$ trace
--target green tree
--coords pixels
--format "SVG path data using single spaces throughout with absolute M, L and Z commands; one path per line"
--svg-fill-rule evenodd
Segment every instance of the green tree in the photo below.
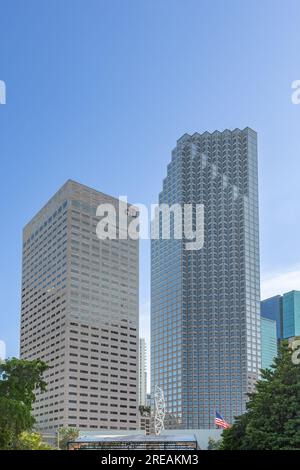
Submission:
M 262 378 L 258 381 L 255 393 L 249 394 L 249 400 L 246 414 L 237 418 L 233 426 L 222 433 L 223 440 L 221 448 L 231 450 L 237 449 L 270 450 L 300 449 L 300 366 L 292 361 L 292 350 L 285 340 L 280 347 L 279 354 L 270 369 L 262 370 Z
M 237 417 L 234 424 L 231 428 L 224 430 L 222 434 L 222 440 L 220 446 L 220 450 L 249 450 L 252 449 L 247 447 L 248 443 L 246 441 L 245 437 L 246 431 L 246 427 L 248 420 L 248 413 L 246 413 Z
M 208 441 L 208 445 L 207 450 L 219 450 L 220 448 L 221 442 L 220 438 L 219 440 L 217 440 L 211 437 L 209 437 Z
M 39 360 L 29 361 L 13 358 L 1 363 L 0 398 L 0 449 L 4 449 L 17 448 L 18 438 L 22 432 L 31 430 L 34 424 L 34 419 L 31 413 L 32 405 L 35 400 L 34 389 L 45 390 L 46 384 L 42 377 L 43 373 L 48 367 L 45 363 Z
M 17 445 L 18 450 L 53 450 L 53 447 L 43 441 L 42 437 L 39 433 L 23 431 L 19 436 L 18 438 Z
M 30 408 L 35 400 L 35 395 L 34 391 L 36 388 L 42 391 L 46 391 L 46 383 L 43 379 L 43 374 L 49 367 L 42 361 L 38 359 L 30 361 L 14 358 L 12 358 L 1 364 L 2 374 L 2 379 L 0 382 L 0 397 L 5 397 L 19 401 L 23 403 Z
M 8 449 L 13 447 L 18 437 L 23 430 L 32 428 L 34 421 L 29 409 L 22 402 L 4 397 L 0 397 L 0 449 Z
M 69 428 L 65 427 L 61 427 L 63 428 L 59 428 L 58 433 L 59 431 L 59 448 L 63 450 L 67 450 L 67 445 L 69 441 L 73 441 L 77 439 L 79 435 L 79 431 L 77 428 L 71 427 Z
M 140 404 L 139 409 L 141 416 L 150 416 L 151 412 L 151 407 L 149 406 L 141 405 Z

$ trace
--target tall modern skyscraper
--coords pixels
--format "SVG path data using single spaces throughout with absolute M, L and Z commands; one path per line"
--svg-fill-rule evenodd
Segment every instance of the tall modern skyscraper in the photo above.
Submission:
M 276 321 L 277 335 L 278 340 L 290 338 L 300 335 L 300 291 L 295 290 L 266 299 L 261 302 L 261 316 Z
M 283 294 L 283 338 L 289 338 L 297 336 L 300 336 L 300 291 L 293 291 Z
M 172 155 L 159 197 L 159 203 L 174 204 L 192 204 L 194 209 L 193 222 L 195 221 L 196 204 L 204 204 L 204 246 L 198 250 L 186 250 L 186 238 L 180 240 L 174 236 L 168 240 L 162 238 L 162 222 L 160 218 L 160 237 L 151 243 L 151 383 L 152 393 L 156 384 L 164 390 L 167 414 L 166 428 L 213 428 L 216 409 L 229 422 L 233 422 L 233 417 L 245 411 L 247 392 L 251 391 L 258 377 L 261 364 L 259 237 L 257 151 L 257 134 L 249 128 L 221 132 L 185 134 L 179 139 Z M 171 217 L 171 229 L 175 219 Z
M 42 358 L 51 368 L 44 374 L 48 385 L 46 393 L 38 393 L 34 411 L 38 430 L 50 432 L 61 426 L 70 426 L 88 430 L 98 429 L 133 430 L 137 428 L 138 418 L 138 352 L 139 348 L 138 327 L 138 240 L 100 240 L 96 234 L 96 226 L 100 219 L 96 215 L 96 208 L 103 203 L 115 206 L 118 221 L 118 200 L 73 181 L 67 181 L 63 186 L 25 227 L 23 233 L 22 307 L 21 318 L 21 357 L 25 359 Z
M 146 369 L 147 355 L 146 343 L 145 338 L 140 338 L 139 343 L 139 405 L 146 406 L 147 406 L 147 373 Z
M 283 338 L 283 303 L 281 295 L 277 295 L 270 298 L 261 301 L 261 316 L 268 319 L 276 321 L 276 332 L 278 341 Z

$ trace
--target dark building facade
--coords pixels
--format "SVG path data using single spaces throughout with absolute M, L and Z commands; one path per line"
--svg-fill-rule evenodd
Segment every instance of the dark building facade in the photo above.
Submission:
M 159 238 L 151 241 L 151 385 L 153 394 L 155 384 L 163 389 L 166 403 L 166 428 L 213 428 L 216 409 L 229 422 L 233 422 L 233 417 L 245 411 L 247 392 L 251 391 L 258 377 L 261 364 L 259 238 L 257 151 L 257 135 L 252 129 L 247 129 L 221 132 L 184 134 L 178 141 L 167 169 L 167 173 L 159 199 L 159 204 L 193 204 L 193 225 L 197 204 L 204 204 L 204 246 L 198 250 L 188 250 L 186 237 L 179 239 L 172 235 L 170 239 L 163 239 L 161 229 Z M 171 217 L 171 229 L 176 229 L 175 219 Z

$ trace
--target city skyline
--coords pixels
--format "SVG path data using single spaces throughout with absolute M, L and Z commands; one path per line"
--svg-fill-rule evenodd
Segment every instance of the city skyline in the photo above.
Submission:
M 1 336 L 6 343 L 8 356 L 19 355 L 18 341 L 21 240 L 22 227 L 31 217 L 69 177 L 113 195 L 128 194 L 130 201 L 154 202 L 168 161 L 169 150 L 180 135 L 199 131 L 250 126 L 256 129 L 260 135 L 261 156 L 259 165 L 260 187 L 262 298 L 299 288 L 300 260 L 296 258 L 298 244 L 296 223 L 299 219 L 298 182 L 300 143 L 298 137 L 300 106 L 292 104 L 292 84 L 300 75 L 298 22 L 299 2 L 289 1 L 290 8 L 270 1 L 254 4 L 250 10 L 245 4 L 230 1 L 226 10 L 208 2 L 191 1 L 189 9 L 177 1 L 167 1 L 155 6 L 133 1 L 129 7 L 118 1 L 119 15 L 115 16 L 113 7 L 91 1 L 89 10 L 82 9 L 79 3 L 71 8 L 69 2 L 54 2 L 55 6 L 30 0 L 25 5 L 19 4 L 20 14 L 16 16 L 13 5 L 7 4 L 0 10 L 5 20 L 0 32 L 1 78 L 6 84 L 6 104 L 0 107 L 1 148 L 3 180 L 1 187 L 1 212 L 6 224 L 1 234 L 1 256 L 6 269 L 1 272 L 2 293 L 0 303 L 3 318 Z M 149 242 L 141 241 L 141 294 L 140 298 L 141 332 L 149 342 L 149 277 L 150 267 Z M 12 184 L 17 190 L 12 194 Z
M 1 164 L 0 209 L 2 220 L 0 239 L 0 450 L 38 450 L 36 454 L 61 459 L 82 455 L 57 451 L 97 450 L 81 457 L 105 465 L 193 465 L 210 458 L 231 461 L 236 451 L 287 451 L 300 448 L 300 256 L 299 247 L 300 219 L 299 188 L 300 164 L 300 59 L 300 0 L 53 0 L 0 0 L 0 160 Z

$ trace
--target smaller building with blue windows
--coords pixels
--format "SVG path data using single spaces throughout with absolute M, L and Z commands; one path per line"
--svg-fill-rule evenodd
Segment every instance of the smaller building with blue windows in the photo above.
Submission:
M 283 338 L 289 338 L 294 337 L 300 335 L 300 291 L 292 291 L 284 294 L 283 297 Z
M 272 364 L 274 359 L 277 355 L 277 340 L 276 321 L 265 317 L 261 316 L 261 359 L 262 369 L 270 368 Z

